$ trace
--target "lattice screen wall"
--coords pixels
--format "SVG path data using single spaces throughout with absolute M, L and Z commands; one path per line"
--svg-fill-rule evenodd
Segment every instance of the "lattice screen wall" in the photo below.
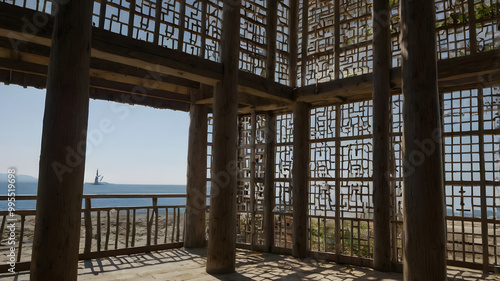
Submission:
M 290 15 L 290 0 L 278 0 L 277 27 L 276 73 L 274 80 L 280 83 L 290 85 L 290 48 L 297 48 L 298 55 L 297 76 L 296 84 L 300 86 L 309 85 L 373 72 L 372 32 L 373 21 L 377 21 L 381 17 L 390 16 L 391 20 L 393 67 L 401 66 L 401 53 L 399 43 L 400 28 L 399 7 L 399 0 L 391 0 L 392 9 L 390 15 L 372 15 L 372 0 L 299 0 L 298 15 Z M 94 2 L 93 26 L 137 39 L 146 41 L 214 61 L 220 61 L 220 48 L 223 0 L 98 0 Z M 438 59 L 448 59 L 500 48 L 500 0 L 435 0 L 437 53 Z M 243 0 L 241 9 L 240 50 L 240 69 L 262 76 L 266 76 L 267 36 L 268 0 Z M 30 1 L 26 0 L 0 0 L 0 1 L 48 13 L 51 8 L 51 0 Z M 290 18 L 298 18 L 298 30 L 290 30 Z M 298 32 L 298 42 L 290 42 L 290 32 Z M 302 48 L 302 38 L 307 38 L 306 47 Z M 302 28 L 307 23 L 308 29 Z
M 275 221 L 274 236 L 275 246 L 279 247 L 288 248 L 292 248 L 292 229 L 293 201 L 291 185 L 291 178 L 293 154 L 293 114 L 284 114 L 276 115 L 276 131 L 275 160 L 275 179 L 274 183 L 275 191 L 275 204 L 274 213 Z
M 434 145 L 443 145 L 446 197 L 448 258 L 453 264 L 478 268 L 483 262 L 483 253 L 491 266 L 500 260 L 500 87 L 468 89 L 441 93 L 444 138 Z M 308 211 L 309 250 L 361 258 L 371 258 L 373 254 L 373 230 L 372 176 L 373 170 L 372 123 L 372 101 L 363 101 L 313 108 L 311 114 Z M 257 199 L 264 188 L 259 182 L 265 175 L 255 171 L 255 190 L 248 185 L 251 159 L 255 159 L 255 167 L 260 167 L 260 154 L 265 154 L 263 143 L 252 142 L 252 124 L 255 124 L 256 136 L 265 135 L 264 127 L 265 119 L 258 114 L 253 122 L 251 116 L 240 117 L 240 139 L 239 160 L 241 169 L 239 191 L 239 242 L 258 245 L 262 245 L 262 201 Z M 274 226 L 275 247 L 292 248 L 293 198 L 291 187 L 291 172 L 293 161 L 293 114 L 276 114 L 275 175 L 274 187 L 275 191 Z M 402 113 L 403 95 L 393 95 L 392 100 L 392 136 L 391 167 L 387 174 L 392 183 L 392 252 L 394 262 L 402 262 L 403 182 L 402 134 L 403 128 Z M 255 192 L 255 218 L 248 220 L 252 215 L 250 203 L 253 192 Z M 251 231 L 252 225 L 249 221 L 255 221 L 256 240 L 252 241 Z M 427 142 L 423 142 L 425 147 L 431 148 Z
M 237 242 L 246 244 L 257 245 L 263 245 L 264 239 L 263 219 L 264 203 L 265 148 L 266 132 L 265 134 L 266 120 L 265 115 L 240 116 L 238 124 L 239 128 L 238 160 L 238 178 L 237 195 L 236 199 L 237 203 Z

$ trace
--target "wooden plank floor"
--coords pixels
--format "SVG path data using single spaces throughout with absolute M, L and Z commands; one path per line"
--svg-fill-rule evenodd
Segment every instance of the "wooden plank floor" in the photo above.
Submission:
M 114 280 L 128 280 L 132 281 L 145 280 L 195 280 L 199 281 L 210 280 L 351 280 L 382 280 L 386 281 L 403 280 L 402 274 L 396 273 L 381 273 L 368 268 L 364 268 L 345 265 L 338 265 L 334 263 L 315 260 L 310 258 L 298 259 L 288 256 L 261 253 L 244 250 L 237 250 L 237 272 L 229 275 L 209 275 L 205 271 L 206 254 L 204 250 L 198 250 L 174 249 L 143 254 L 99 259 L 79 262 L 79 280 L 109 281 Z M 448 267 L 449 280 L 500 280 L 497 276 L 491 274 L 483 275 L 481 271 L 468 270 L 452 267 Z M 23 273 L 16 275 L 0 275 L 0 280 L 13 280 L 18 281 L 29 280 L 29 273 Z

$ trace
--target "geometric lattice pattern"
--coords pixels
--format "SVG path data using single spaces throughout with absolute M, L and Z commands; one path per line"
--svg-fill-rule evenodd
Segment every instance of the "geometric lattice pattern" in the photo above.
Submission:
M 293 202 L 291 182 L 291 175 L 293 163 L 292 161 L 293 157 L 293 114 L 278 114 L 276 118 L 275 171 L 275 206 L 274 210 L 275 220 L 274 239 L 276 247 L 292 248 L 292 226 Z
M 373 72 L 373 54 L 372 45 L 373 31 L 372 24 L 384 15 L 372 15 L 373 0 L 339 0 L 335 1 L 307 0 L 298 1 L 298 30 L 290 30 L 290 0 L 279 0 L 276 19 L 277 32 L 276 69 L 275 81 L 287 85 L 291 84 L 288 66 L 290 61 L 291 47 L 297 48 L 298 70 L 297 80 L 293 84 L 304 86 Z M 155 43 L 167 48 L 177 50 L 214 61 L 220 62 L 220 49 L 223 0 L 105 0 L 94 1 L 93 26 L 137 39 Z M 459 57 L 500 48 L 500 34 L 497 29 L 500 22 L 500 0 L 435 0 L 436 20 L 437 59 L 445 59 Z M 241 8 L 239 68 L 261 76 L 265 76 L 267 52 L 268 0 L 243 0 Z M 401 31 L 398 0 L 392 0 L 390 16 L 392 47 L 392 67 L 401 66 L 401 49 L 399 45 L 399 36 Z M 22 0 L 0 0 L 7 3 L 47 13 L 51 11 L 51 2 L 47 0 L 34 1 Z M 290 42 L 290 32 L 298 32 L 298 42 Z M 306 49 L 302 49 L 301 41 L 304 36 L 307 40 Z M 308 30 L 301 28 L 307 20 Z M 303 67 L 305 76 L 301 77 Z M 308 8 L 304 9 L 306 1 Z

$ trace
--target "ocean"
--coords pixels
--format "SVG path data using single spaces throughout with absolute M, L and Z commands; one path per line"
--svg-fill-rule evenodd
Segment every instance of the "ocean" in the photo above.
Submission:
M 186 194 L 186 185 L 146 185 L 112 184 L 95 185 L 84 183 L 84 194 Z M 105 198 L 101 199 L 92 199 L 92 207 L 121 207 L 148 206 L 152 205 L 152 200 L 147 198 Z M 16 195 L 33 195 L 37 194 L 37 182 L 32 182 L 26 183 L 20 182 L 16 182 Z M 158 198 L 158 205 L 165 205 L 172 206 L 185 205 L 187 199 L 183 198 Z M 33 210 L 37 207 L 35 200 L 17 200 L 15 210 Z M 0 182 L 0 195 L 7 195 L 7 182 Z M 7 210 L 7 201 L 0 202 L 0 211 Z

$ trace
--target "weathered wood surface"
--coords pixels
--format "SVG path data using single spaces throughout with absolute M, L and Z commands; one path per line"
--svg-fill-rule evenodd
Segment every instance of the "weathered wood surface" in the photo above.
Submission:
M 390 129 L 391 119 L 391 93 L 390 82 L 391 48 L 390 25 L 389 18 L 390 12 L 389 1 L 383 0 L 374 0 L 373 5 L 374 33 L 373 48 L 374 52 L 373 59 L 373 161 L 373 195 L 374 217 L 374 237 L 373 262 L 375 270 L 386 271 L 391 271 L 391 200 L 390 191 L 391 187 L 390 176 L 390 167 L 389 160 L 391 141 Z
M 295 257 L 306 257 L 307 253 L 307 242 L 308 224 L 307 220 L 308 208 L 308 187 L 309 157 L 310 153 L 309 144 L 310 120 L 310 106 L 303 102 L 297 102 L 294 113 L 293 152 L 292 189 L 293 207 L 293 225 L 292 236 L 293 240 L 292 255 Z
M 442 147 L 441 143 L 442 133 L 437 78 L 436 47 L 434 5 L 434 1 L 421 1 L 401 0 L 402 36 L 402 80 L 404 98 L 403 109 L 404 130 L 403 128 L 404 154 L 403 164 L 404 180 L 403 202 L 404 206 L 403 214 L 404 247 L 403 259 L 405 280 L 447 280 L 446 271 L 446 239 Z
M 223 13 L 221 60 L 224 71 L 224 76 L 221 83 L 216 86 L 213 110 L 214 114 L 213 127 L 212 181 L 211 188 L 209 238 L 207 250 L 207 259 L 206 272 L 211 273 L 229 273 L 235 271 L 236 239 L 236 204 L 237 170 L 236 164 L 238 131 L 237 120 L 238 96 L 238 71 L 240 10 L 241 0 L 224 0 Z
M 81 206 L 83 189 L 89 98 L 89 81 L 92 2 L 86 1 L 71 1 L 58 7 L 58 12 L 55 16 L 54 28 L 47 81 L 47 91 L 43 126 L 39 174 L 37 207 L 30 279 L 35 281 L 48 280 L 77 280 L 77 275 L 80 238 Z
M 274 180 L 275 172 L 275 150 L 274 152 L 276 141 L 276 122 L 275 115 L 269 113 L 266 116 L 266 132 L 265 165 L 265 176 L 264 183 L 265 187 L 264 196 L 264 228 L 265 236 L 264 240 L 265 250 L 269 252 L 271 251 L 274 244 L 274 220 L 275 192 Z
M 222 79 L 223 73 L 222 64 L 208 60 L 176 50 L 171 50 L 155 44 L 134 39 L 97 28 L 93 28 L 92 47 L 92 57 L 123 64 L 131 68 L 137 68 L 157 71 L 164 75 L 192 80 L 212 86 Z M 22 29 L 24 25 L 23 18 L 32 18 L 36 12 L 0 2 L 0 36 L 14 40 L 20 46 L 26 41 L 44 46 L 50 46 L 50 34 L 53 23 L 49 17 L 47 24 L 37 29 L 36 34 L 27 38 Z M 241 76 L 240 82 L 241 86 L 240 91 L 245 91 L 249 94 L 256 95 L 278 101 L 291 102 L 291 88 L 254 74 L 239 71 Z
M 186 215 L 186 233 L 184 246 L 188 248 L 201 248 L 205 246 L 206 203 L 206 188 L 207 184 L 205 175 L 207 170 L 207 131 L 208 123 L 207 119 L 208 109 L 206 105 L 200 105 L 196 104 L 197 100 L 203 98 L 209 90 L 208 86 L 204 85 L 200 88 L 200 92 L 196 91 L 192 91 L 191 98 L 192 102 L 190 112 L 188 151 L 187 184 Z

